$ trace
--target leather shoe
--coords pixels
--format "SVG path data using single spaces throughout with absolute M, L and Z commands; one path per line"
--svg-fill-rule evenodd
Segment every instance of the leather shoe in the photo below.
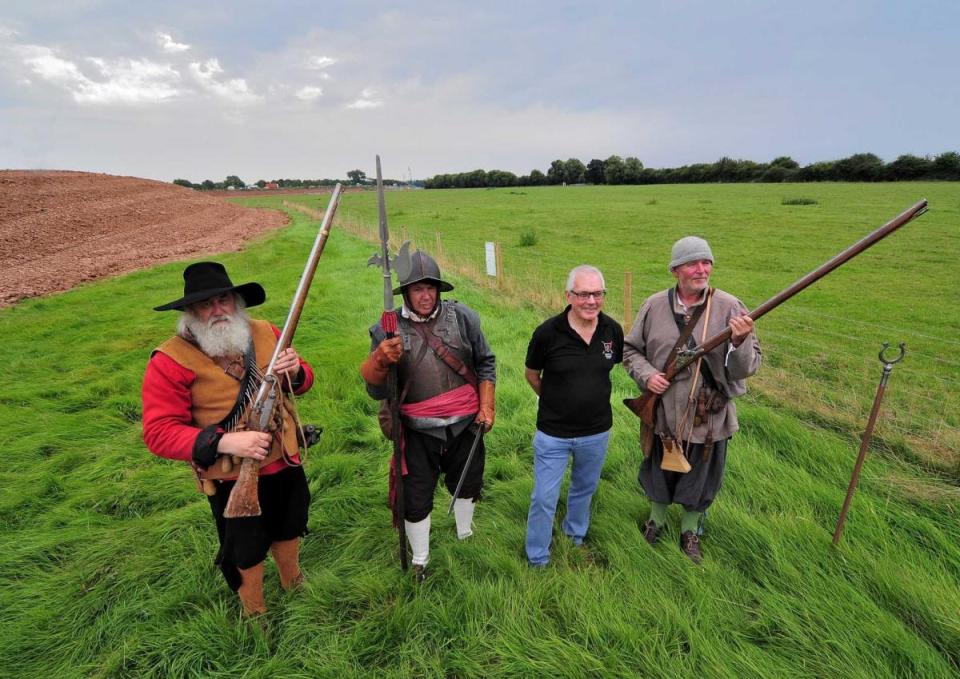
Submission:
M 654 520 L 650 519 L 643 525 L 644 533 L 644 537 L 647 543 L 654 546 L 658 541 L 663 530 L 663 526 L 658 526 Z
M 702 554 L 700 548 L 700 541 L 698 536 L 692 531 L 686 531 L 681 535 L 680 546 L 684 554 L 695 564 L 699 564 L 702 560 Z

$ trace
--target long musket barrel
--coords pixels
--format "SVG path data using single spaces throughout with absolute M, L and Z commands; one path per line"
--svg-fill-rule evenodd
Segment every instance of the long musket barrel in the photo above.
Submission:
M 281 398 L 279 381 L 273 368 L 281 352 L 291 346 L 314 275 L 328 238 L 334 217 L 342 196 L 342 187 L 338 182 L 334 188 L 328 206 L 293 298 L 288 315 L 252 406 L 247 424 L 247 430 L 268 431 L 273 412 Z M 259 461 L 246 457 L 242 461 L 239 474 L 224 511 L 224 518 L 235 518 L 259 516 L 261 512 L 258 496 Z
M 896 230 L 927 211 L 927 200 L 924 198 L 876 230 L 852 245 L 765 302 L 749 313 L 751 319 L 756 320 L 864 251 Z M 688 351 L 683 351 L 671 365 L 664 366 L 664 374 L 667 380 L 671 380 L 681 370 L 729 339 L 732 331 L 728 326 L 725 330 L 707 339 L 700 345 Z M 645 390 L 641 396 L 631 399 L 624 399 L 624 404 L 642 420 L 647 427 L 653 427 L 654 412 L 659 396 Z

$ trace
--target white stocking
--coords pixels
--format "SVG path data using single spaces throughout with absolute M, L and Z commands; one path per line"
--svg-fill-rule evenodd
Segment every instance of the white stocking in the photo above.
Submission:
M 412 563 L 415 565 L 427 565 L 429 558 L 429 551 L 430 517 L 429 515 L 424 519 L 415 523 L 405 520 L 405 527 L 406 535 L 412 551 Z
M 472 526 L 472 522 L 475 509 L 475 503 L 473 498 L 456 498 L 454 505 L 454 511 L 456 522 L 458 539 L 465 539 L 473 535 Z

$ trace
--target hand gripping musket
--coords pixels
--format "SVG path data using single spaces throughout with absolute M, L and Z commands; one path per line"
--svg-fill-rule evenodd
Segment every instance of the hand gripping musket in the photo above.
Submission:
M 273 368 L 280 354 L 291 345 L 319 260 L 325 246 L 341 196 L 341 186 L 338 182 L 334 188 L 328 206 L 293 299 L 288 315 L 256 396 L 247 416 L 246 430 L 269 432 L 275 409 L 281 405 L 283 399 L 280 381 Z M 259 516 L 261 512 L 258 496 L 258 485 L 260 461 L 244 456 L 239 474 L 224 511 L 224 518 L 235 518 Z
M 832 258 L 750 312 L 749 316 L 755 321 L 764 315 L 884 238 L 894 231 L 927 211 L 927 199 L 918 202 L 876 230 Z M 645 453 L 651 449 L 653 441 L 655 412 L 660 396 L 644 389 L 642 396 L 623 400 L 624 404 L 642 420 L 642 446 Z M 692 349 L 682 351 L 662 369 L 665 377 L 670 382 L 682 370 L 730 338 L 733 330 L 728 326 L 725 330 L 707 339 L 700 345 Z
M 389 372 L 386 383 L 392 428 L 393 453 L 392 470 L 395 493 L 394 504 L 392 508 L 394 522 L 398 529 L 400 564 L 404 571 L 408 569 L 407 549 L 404 519 L 404 492 L 403 481 L 399 389 L 396 366 L 392 366 Z M 381 318 L 381 325 L 388 339 L 397 334 L 397 317 L 394 307 L 391 273 L 391 264 L 399 265 L 403 262 L 409 264 L 409 257 L 400 256 L 391 259 L 389 252 L 389 235 L 382 178 L 380 156 L 376 155 L 376 168 L 379 221 L 380 253 L 372 256 L 368 261 L 368 265 L 381 266 L 383 278 L 383 312 Z M 405 242 L 401 248 L 401 254 L 405 254 L 409 244 Z M 400 270 L 400 280 L 404 278 Z

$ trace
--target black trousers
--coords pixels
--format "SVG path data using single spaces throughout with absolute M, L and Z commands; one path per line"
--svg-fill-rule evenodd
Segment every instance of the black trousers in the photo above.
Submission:
M 692 467 L 691 471 L 685 474 L 677 472 L 662 470 L 660 466 L 663 456 L 662 442 L 659 437 L 655 437 L 653 451 L 641 463 L 638 479 L 646 494 L 652 501 L 664 504 L 676 503 L 682 505 L 686 510 L 701 512 L 708 508 L 721 488 L 724 474 L 728 439 L 715 441 L 710 459 L 703 461 L 703 444 L 690 444 L 687 450 L 687 458 Z
M 237 590 L 242 582 L 237 568 L 248 569 L 264 560 L 273 542 L 289 540 L 307 535 L 307 520 L 310 497 L 309 487 L 302 467 L 291 467 L 274 474 L 259 477 L 258 496 L 262 514 L 257 517 L 226 519 L 223 514 L 235 481 L 217 482 L 217 494 L 208 498 L 218 533 L 220 548 L 215 561 L 231 589 Z
M 445 440 L 418 432 L 409 428 L 405 428 L 405 456 L 408 472 L 404 477 L 404 519 L 413 522 L 418 522 L 426 518 L 432 510 L 434 493 L 441 471 L 445 476 L 445 484 L 451 495 L 455 490 L 476 434 L 476 425 L 471 425 L 454 438 L 447 427 Z M 478 499 L 482 489 L 485 454 L 485 445 L 481 438 L 459 497 Z

